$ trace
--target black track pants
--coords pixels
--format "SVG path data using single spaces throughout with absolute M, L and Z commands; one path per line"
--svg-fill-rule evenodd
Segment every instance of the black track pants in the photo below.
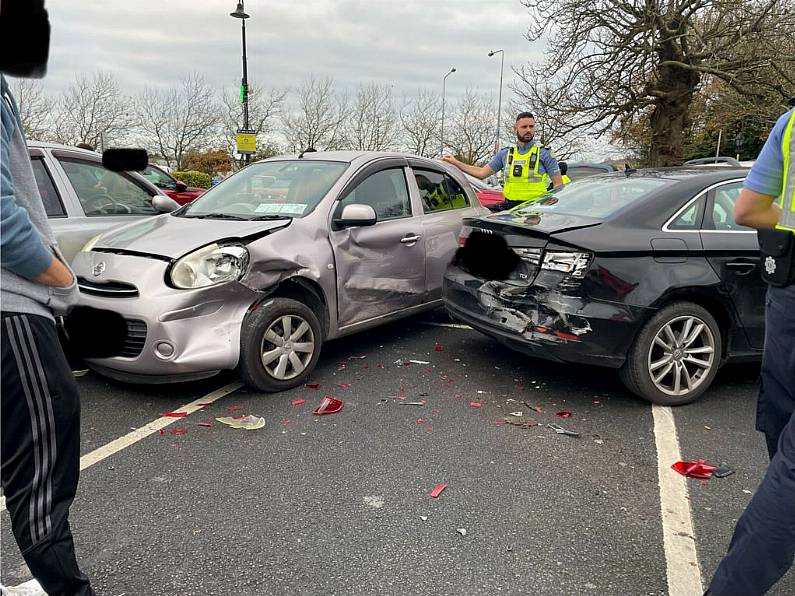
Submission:
M 2 374 L 0 423 L 2 428 L 0 458 L 2 465 L 2 483 L 14 535 L 30 571 L 50 596 L 90 596 L 94 594 L 88 579 L 78 568 L 68 519 L 69 511 L 78 484 L 80 408 L 77 386 L 58 340 L 56 328 L 52 320 L 34 315 L 2 313 L 0 334 L 2 345 Z

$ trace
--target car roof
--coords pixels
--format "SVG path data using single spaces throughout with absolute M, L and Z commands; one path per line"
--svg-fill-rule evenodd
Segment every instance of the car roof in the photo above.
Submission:
M 97 158 L 101 160 L 101 154 L 97 152 L 73 146 L 62 144 L 47 142 L 28 140 L 27 144 L 29 148 L 66 150 Z
M 684 181 L 696 181 L 710 183 L 715 183 L 730 179 L 744 178 L 749 172 L 749 168 L 743 168 L 720 166 L 676 166 L 661 168 L 645 168 L 634 170 L 613 172 L 589 177 L 588 180 L 599 178 L 614 178 L 627 177 L 660 178 Z
M 314 151 L 294 154 L 287 154 L 275 156 L 262 161 L 290 160 L 299 159 L 306 160 L 335 161 L 348 163 L 352 163 L 356 161 L 367 161 L 380 158 L 399 158 L 415 160 L 419 160 L 438 165 L 443 166 L 444 162 L 430 158 L 426 158 L 408 153 L 401 152 L 381 151 Z

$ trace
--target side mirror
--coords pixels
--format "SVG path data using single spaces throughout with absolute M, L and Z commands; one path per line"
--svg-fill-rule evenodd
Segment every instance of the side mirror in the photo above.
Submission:
M 181 207 L 178 202 L 167 196 L 158 194 L 152 197 L 152 206 L 160 213 L 169 213 Z
M 176 180 L 175 190 L 178 192 L 184 192 L 188 188 L 187 184 L 179 180 Z
M 334 226 L 339 229 L 351 227 L 367 226 L 371 226 L 377 223 L 377 216 L 374 210 L 371 206 L 362 204 L 349 204 L 344 207 L 340 216 L 332 221 Z

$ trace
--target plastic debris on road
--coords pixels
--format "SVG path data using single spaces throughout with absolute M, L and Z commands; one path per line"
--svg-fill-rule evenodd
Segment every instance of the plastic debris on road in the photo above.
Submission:
M 718 468 L 714 470 L 713 475 L 716 478 L 724 478 L 731 475 L 736 471 L 723 462 Z
M 482 407 L 482 404 L 479 402 L 470 402 L 468 405 L 473 408 L 478 408 Z
M 525 419 L 512 416 L 508 416 L 503 419 L 501 423 L 519 427 L 527 429 L 537 427 L 542 425 L 537 422 L 530 420 Z
M 293 407 L 301 405 L 305 403 L 307 401 L 304 399 L 296 399 L 291 401 L 291 406 L 293 406 Z
M 344 405 L 342 401 L 331 396 L 325 396 L 318 407 L 312 412 L 316 415 L 326 415 L 336 413 L 340 411 Z
M 343 389 L 347 389 L 351 387 L 351 384 L 347 383 L 341 383 L 337 386 Z
M 441 484 L 437 484 L 431 492 L 430 495 L 433 498 L 438 498 L 443 491 L 448 487 L 445 483 L 439 483 Z
M 442 344 L 436 343 L 435 346 L 435 351 L 438 352 L 443 352 L 444 350 L 444 348 Z
M 205 422 L 201 422 L 197 424 L 198 426 L 206 428 L 213 428 L 214 426 L 213 424 Z
M 691 461 L 679 461 L 672 464 L 672 468 L 681 475 L 692 478 L 705 480 L 711 478 L 718 467 L 707 463 L 703 460 L 693 460 Z
M 305 386 L 306 388 L 315 390 L 319 389 L 321 385 L 318 383 L 307 383 L 309 384 L 305 384 Z
M 226 417 L 216 418 L 216 421 L 236 429 L 255 430 L 265 426 L 265 418 L 251 415 L 241 417 Z
M 242 406 L 236 405 L 232 405 L 225 408 L 229 411 L 237 411 L 242 410 Z
M 411 402 L 401 401 L 399 405 L 404 406 L 425 406 L 427 402 L 423 401 L 419 401 Z
M 428 516 L 420 515 L 422 516 L 419 516 L 422 521 L 426 521 L 428 520 Z
M 466 536 L 467 534 L 467 530 L 464 528 L 458 528 L 456 531 L 462 536 Z
M 575 437 L 579 437 L 579 433 L 574 431 L 568 430 L 556 424 L 550 424 L 552 423 L 548 424 L 547 423 L 547 427 L 553 430 L 558 434 L 570 436 Z
M 513 412 L 509 414 L 510 416 L 521 417 L 523 416 L 523 413 L 520 411 L 516 411 L 518 412 Z
M 563 418 L 571 418 L 573 414 L 569 411 L 561 410 L 563 411 L 560 411 L 556 412 L 556 416 Z
M 176 418 L 183 418 L 187 416 L 187 412 L 167 412 L 169 413 L 165 413 L 161 414 L 161 417 Z
M 543 407 L 533 405 L 526 401 L 525 400 L 524 405 L 533 411 L 537 413 L 543 413 L 544 411 Z
M 185 435 L 189 432 L 185 429 L 175 428 L 176 429 L 171 429 L 170 432 L 173 436 L 174 435 L 180 436 Z

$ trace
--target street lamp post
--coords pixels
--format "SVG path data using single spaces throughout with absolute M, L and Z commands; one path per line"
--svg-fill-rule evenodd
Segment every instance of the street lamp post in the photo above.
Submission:
M 501 55 L 500 82 L 499 88 L 496 131 L 495 140 L 495 153 L 499 151 L 500 126 L 501 116 L 501 100 L 503 81 L 504 55 L 504 50 L 500 49 L 498 50 L 489 52 L 488 56 L 491 57 L 498 53 L 502 54 Z
M 240 92 L 240 96 L 243 109 L 243 130 L 249 132 L 248 86 L 247 75 L 246 34 L 245 20 L 251 17 L 244 10 L 244 0 L 239 0 L 235 12 L 230 13 L 230 16 L 241 20 L 242 40 L 242 80 Z M 250 164 L 251 154 L 246 152 L 245 157 L 246 165 Z
M 442 104 L 441 125 L 441 134 L 440 157 L 444 151 L 444 126 L 445 104 L 446 82 L 446 78 L 456 71 L 456 68 L 452 68 L 443 78 Z

